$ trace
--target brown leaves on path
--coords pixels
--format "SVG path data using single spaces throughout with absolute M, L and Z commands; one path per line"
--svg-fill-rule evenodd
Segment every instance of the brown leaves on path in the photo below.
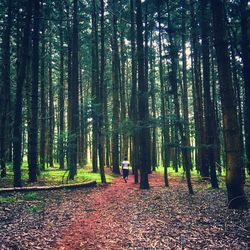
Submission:
M 154 173 L 149 176 L 150 190 L 139 190 L 139 184 L 133 184 L 133 176 L 129 175 L 128 184 L 120 177 L 115 178 L 114 183 L 92 189 L 91 188 L 75 190 L 41 191 L 36 193 L 37 197 L 33 200 L 25 200 L 24 194 L 14 194 L 18 201 L 0 203 L 0 250 L 15 249 L 31 250 L 35 249 L 78 250 L 107 250 L 138 249 L 142 250 L 189 249 L 247 249 L 250 238 L 250 216 L 248 211 L 227 210 L 226 203 L 227 199 L 224 191 L 208 189 L 206 183 L 193 180 L 195 195 L 191 196 L 187 194 L 186 181 L 174 176 L 169 178 L 170 187 L 166 188 L 163 184 L 163 178 L 159 173 Z
M 150 175 L 150 190 L 139 190 L 139 187 L 133 183 L 133 177 L 130 176 L 128 183 L 124 183 L 123 178 L 116 178 L 114 183 L 104 188 L 100 188 L 88 196 L 87 204 L 87 208 L 81 212 L 67 230 L 63 234 L 62 239 L 57 242 L 55 249 L 63 250 L 80 249 L 98 250 L 99 249 L 112 249 L 116 250 L 123 249 L 247 249 L 247 245 L 250 240 L 249 227 L 250 225 L 248 212 L 228 211 L 225 206 L 226 202 L 225 194 L 219 190 L 212 190 L 204 189 L 204 184 L 196 184 L 195 187 L 201 190 L 192 197 L 187 194 L 185 183 L 176 178 L 170 180 L 171 187 L 166 189 L 163 185 L 163 180 L 160 174 L 154 173 Z

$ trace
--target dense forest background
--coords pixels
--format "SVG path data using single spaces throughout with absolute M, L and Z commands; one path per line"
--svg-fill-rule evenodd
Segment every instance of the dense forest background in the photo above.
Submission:
M 228 193 L 229 206 L 233 208 L 246 208 L 247 202 L 244 191 L 245 177 L 250 173 L 249 108 L 250 65 L 249 40 L 249 4 L 247 0 L 171 0 L 129 0 L 94 0 L 90 1 L 80 0 L 18 0 L 6 0 L 0 2 L 0 41 L 1 45 L 0 56 L 0 150 L 1 178 L 5 177 L 10 165 L 14 173 L 13 184 L 17 187 L 22 186 L 22 163 L 28 162 L 29 182 L 36 182 L 41 172 L 48 168 L 68 169 L 70 179 L 74 179 L 78 169 L 91 164 L 93 173 L 100 171 L 102 182 L 106 183 L 104 166 L 112 166 L 113 172 L 118 175 L 120 163 L 126 155 L 130 159 L 136 183 L 140 182 L 140 189 L 149 189 L 148 174 L 159 166 L 164 166 L 164 185 L 168 186 L 168 170 L 171 166 L 176 172 L 181 168 L 185 172 L 189 194 L 193 193 L 191 178 L 192 171 L 196 170 L 202 178 L 210 180 L 213 188 L 219 188 L 218 177 L 226 170 L 226 185 Z

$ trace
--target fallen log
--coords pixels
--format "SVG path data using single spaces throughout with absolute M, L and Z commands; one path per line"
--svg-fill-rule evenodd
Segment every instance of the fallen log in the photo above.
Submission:
M 41 186 L 23 187 L 4 188 L 0 188 L 0 195 L 1 193 L 12 192 L 21 192 L 40 191 L 54 190 L 65 189 L 72 189 L 90 187 L 95 187 L 97 184 L 95 180 L 94 181 L 90 181 L 82 183 L 70 184 L 59 185 L 53 186 Z

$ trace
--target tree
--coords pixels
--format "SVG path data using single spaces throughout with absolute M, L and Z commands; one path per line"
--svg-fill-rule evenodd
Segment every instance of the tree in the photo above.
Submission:
M 99 63 L 98 42 L 98 33 L 97 20 L 96 5 L 96 1 L 92 0 L 92 49 L 91 47 L 92 53 L 92 117 L 93 121 L 92 126 L 92 158 L 93 172 L 97 172 L 98 170 L 98 150 L 99 140 L 98 136 L 99 126 L 98 127 L 99 121 L 99 105 L 98 101 L 99 93 Z
M 21 54 L 20 63 L 18 71 L 16 86 L 16 99 L 14 116 L 13 139 L 13 159 L 14 181 L 14 187 L 18 187 L 22 186 L 21 175 L 21 166 L 22 158 L 21 160 L 22 138 L 22 108 L 23 100 L 22 102 L 23 94 L 23 87 L 25 79 L 26 68 L 28 61 L 29 42 L 30 34 L 30 27 L 32 12 L 32 0 L 27 0 L 24 8 L 26 12 L 24 30 L 22 40 L 22 47 Z
M 119 166 L 119 133 L 118 129 L 119 125 L 119 109 L 120 105 L 119 98 L 119 81 L 120 83 L 119 67 L 120 63 L 119 62 L 119 54 L 117 38 L 117 4 L 116 0 L 112 0 L 112 9 L 113 13 L 112 18 L 112 43 L 111 41 L 112 47 L 112 88 L 113 104 L 112 111 L 113 109 L 112 126 L 112 157 L 113 173 L 118 174 L 120 173 Z
M 139 162 L 139 158 L 138 156 L 139 152 L 138 135 L 138 131 L 136 127 L 137 126 L 138 114 L 138 105 L 137 90 L 138 92 L 137 83 L 137 71 L 136 54 L 135 33 L 135 12 L 134 14 L 135 6 L 135 2 L 134 0 L 130 0 L 130 20 L 131 24 L 130 28 L 131 50 L 131 91 L 130 108 L 129 115 L 130 113 L 130 118 L 133 123 L 134 127 L 135 127 L 132 134 L 132 143 L 131 152 L 132 164 L 134 175 L 134 182 L 138 184 L 138 171 L 140 167 Z
M 38 98 L 39 64 L 39 26 L 40 8 L 40 4 L 39 0 L 35 0 L 33 4 L 33 15 L 34 19 L 32 39 L 33 44 L 32 49 L 32 85 L 31 106 L 31 110 L 30 133 L 30 140 L 29 145 L 30 143 L 29 162 L 29 182 L 37 182 L 38 160 Z
M 250 117 L 250 64 L 250 59 L 249 44 L 250 40 L 249 35 L 249 28 L 248 13 L 246 12 L 249 12 L 248 7 L 248 1 L 246 0 L 242 0 L 241 2 L 240 0 L 241 22 L 241 45 L 242 49 L 243 71 L 244 82 L 245 92 L 245 100 L 244 98 L 245 108 L 244 116 L 245 122 L 245 142 L 247 161 L 247 166 L 248 172 L 250 175 Z
M 230 59 L 228 47 L 228 40 L 226 34 L 227 31 L 225 21 L 225 15 L 223 9 L 223 2 L 220 0 L 211 0 L 211 4 L 213 17 L 214 43 L 217 59 L 219 78 L 221 98 L 223 119 L 224 137 L 224 143 L 226 159 L 226 183 L 228 195 L 228 207 L 236 209 L 243 208 L 243 209 L 247 207 L 247 202 L 244 190 L 243 179 L 243 156 L 242 147 L 240 147 L 240 137 L 237 117 L 236 102 L 233 89 L 232 77 L 230 70 Z
M 12 18 L 12 0 L 8 0 L 7 18 L 4 32 L 3 33 L 3 55 L 2 62 L 3 60 L 2 67 L 2 78 L 3 86 L 0 86 L 0 95 L 1 99 L 0 104 L 0 111 L 1 109 L 0 116 L 0 176 L 5 178 L 6 174 L 6 159 L 10 138 L 10 130 L 9 125 L 11 122 L 10 116 L 11 108 L 11 93 L 10 88 L 11 90 L 10 71 L 10 40 L 11 36 Z
M 136 15 L 137 33 L 137 37 L 136 41 L 137 45 L 137 49 L 138 71 L 138 116 L 139 134 L 140 168 L 140 189 L 149 189 L 148 175 L 148 171 L 150 162 L 147 161 L 148 159 L 146 154 L 148 146 L 147 143 L 148 143 L 147 136 L 149 132 L 149 128 L 147 127 L 148 115 L 148 98 L 147 87 L 144 76 L 145 71 L 144 64 L 143 36 L 142 34 L 143 30 L 142 19 L 142 13 L 141 0 L 136 0 Z
M 64 104 L 64 55 L 64 36 L 62 20 L 63 18 L 64 5 L 64 1 L 61 1 L 60 6 L 60 28 L 59 32 L 60 40 L 60 69 L 59 90 L 59 98 L 58 102 L 59 116 L 59 124 L 58 153 L 60 169 L 64 169 L 64 160 L 65 156 L 64 149 L 64 122 L 64 109 L 65 111 Z
M 79 127 L 79 121 L 78 88 L 79 83 L 78 68 L 79 65 L 78 60 L 78 21 L 79 23 L 78 16 L 78 0 L 74 0 L 73 9 L 73 17 L 72 40 L 72 72 L 70 84 L 69 93 L 70 113 L 71 113 L 69 122 L 68 127 L 69 133 L 68 138 L 69 150 L 68 148 L 69 179 L 73 180 L 77 173 L 77 139 Z
M 162 49 L 162 40 L 161 35 L 162 31 L 161 24 L 161 6 L 159 1 L 158 4 L 158 13 L 159 33 L 158 37 L 159 53 L 159 75 L 160 79 L 161 99 L 161 108 L 162 126 L 163 146 L 163 157 L 164 177 L 164 182 L 166 187 L 170 186 L 169 185 L 167 169 L 169 165 L 169 152 L 167 144 L 169 143 L 169 127 L 167 123 L 166 114 L 166 107 L 167 109 L 166 100 L 166 92 L 164 84 L 163 75 L 163 70 Z
M 45 170 L 45 154 L 46 134 L 46 125 L 47 121 L 46 116 L 46 104 L 45 100 L 46 98 L 45 88 L 46 90 L 45 69 L 45 58 L 46 42 L 44 37 L 45 35 L 45 21 L 44 19 L 41 23 L 41 55 L 45 55 L 41 58 L 40 79 L 40 129 L 40 141 L 39 145 L 40 150 L 39 154 L 40 158 L 40 166 L 41 170 Z M 41 5 L 41 11 L 43 18 L 44 16 L 44 9 Z
M 104 168 L 105 163 L 104 158 L 104 118 L 104 83 L 105 63 L 105 39 L 104 18 L 104 10 L 105 12 L 104 5 L 104 0 L 101 0 L 101 66 L 100 79 L 99 94 L 99 98 L 98 98 L 100 105 L 99 127 L 99 145 L 98 149 L 99 155 L 100 171 L 101 179 L 102 183 L 106 183 L 106 180 Z
M 209 51 L 210 47 L 209 42 L 209 21 L 208 4 L 208 0 L 201 0 L 201 26 L 202 48 L 203 81 L 204 95 L 204 105 L 205 123 L 206 149 L 205 148 L 206 154 L 206 163 L 207 167 L 206 168 L 210 170 L 211 183 L 213 188 L 218 188 L 218 182 L 216 174 L 216 170 L 214 152 L 214 143 L 215 137 L 214 132 L 214 109 L 212 103 L 210 89 L 210 55 Z

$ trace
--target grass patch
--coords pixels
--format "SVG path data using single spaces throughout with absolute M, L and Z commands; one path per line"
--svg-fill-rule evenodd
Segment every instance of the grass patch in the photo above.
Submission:
M 14 203 L 18 200 L 17 199 L 15 196 L 10 196 L 6 197 L 0 196 L 0 203 Z
M 168 174 L 170 176 L 177 177 L 181 177 L 185 176 L 185 171 L 184 173 L 183 168 L 179 168 L 178 172 L 175 171 L 172 166 L 171 166 L 167 168 Z M 160 166 L 156 168 L 156 171 L 162 174 L 164 174 L 164 167 L 162 166 Z M 191 172 L 191 176 L 194 177 L 199 177 L 199 173 L 195 170 L 194 170 L 192 171 Z
M 37 193 L 35 192 L 27 192 L 29 193 L 25 193 L 23 197 L 25 200 L 30 201 L 37 200 L 38 198 Z
M 77 175 L 74 180 L 68 180 L 68 176 L 69 174 L 68 170 L 60 170 L 57 163 L 54 168 L 48 168 L 44 171 L 41 171 L 40 176 L 38 176 L 38 183 L 28 183 L 28 165 L 25 161 L 22 166 L 22 178 L 23 186 L 51 186 L 55 185 L 68 184 L 81 183 L 94 180 L 98 183 L 101 183 L 100 173 L 92 173 L 92 168 L 89 166 L 82 168 L 77 168 Z M 11 165 L 7 165 L 7 176 L 1 179 L 0 187 L 13 187 L 13 169 Z M 106 179 L 107 183 L 111 183 L 114 177 L 113 175 L 106 174 Z M 28 195 L 27 198 L 29 200 L 37 199 L 37 197 L 34 193 Z
M 30 213 L 34 214 L 39 213 L 43 211 L 43 205 L 39 204 L 40 205 L 31 205 L 25 210 L 29 213 Z

